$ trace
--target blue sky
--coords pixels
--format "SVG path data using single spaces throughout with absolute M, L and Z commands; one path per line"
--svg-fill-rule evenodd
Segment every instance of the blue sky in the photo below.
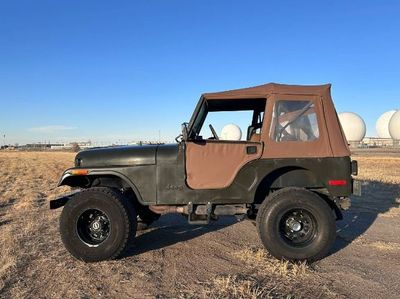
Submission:
M 31 1 L 3 0 L 0 4 L 0 134 L 6 134 L 6 143 L 69 140 L 76 138 L 109 141 L 144 139 L 158 139 L 159 131 L 162 139 L 171 140 L 180 132 L 180 123 L 188 120 L 201 93 L 256 85 L 268 82 L 303 84 L 332 83 L 334 100 L 338 111 L 354 111 L 363 117 L 367 125 L 367 135 L 375 135 L 375 120 L 385 111 L 400 107 L 400 5 L 398 1 L 221 1 L 154 0 L 138 1 Z

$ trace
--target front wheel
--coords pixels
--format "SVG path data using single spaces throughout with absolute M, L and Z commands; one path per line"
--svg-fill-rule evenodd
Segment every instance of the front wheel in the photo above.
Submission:
M 286 188 L 275 192 L 265 199 L 258 212 L 257 219 L 257 229 L 262 242 L 270 254 L 280 259 L 316 261 L 324 257 L 332 246 L 336 236 L 336 229 L 335 220 L 331 209 L 327 203 L 320 197 L 314 193 L 300 188 Z
M 123 254 L 129 244 L 134 238 L 136 231 L 136 216 L 134 208 L 120 192 L 109 188 L 99 187 L 95 187 L 83 191 L 75 195 L 67 203 L 63 209 L 60 220 L 60 232 L 62 241 L 69 252 L 75 257 L 86 262 L 92 262 L 106 260 L 116 258 Z

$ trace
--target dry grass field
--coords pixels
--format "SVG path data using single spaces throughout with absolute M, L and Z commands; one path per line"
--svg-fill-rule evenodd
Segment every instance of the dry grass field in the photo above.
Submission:
M 226 217 L 206 227 L 189 226 L 181 216 L 171 215 L 161 217 L 150 229 L 139 233 L 127 256 L 119 260 L 88 264 L 76 260 L 69 255 L 61 243 L 58 231 L 58 220 L 61 209 L 53 211 L 48 209 L 48 201 L 55 196 L 67 192 L 68 188 L 54 188 L 62 170 L 73 165 L 73 153 L 13 152 L 0 152 L 0 298 L 346 298 L 396 298 L 400 292 L 400 212 L 399 204 L 400 190 L 400 155 L 381 156 L 362 153 L 355 156 L 359 163 L 360 173 L 359 178 L 363 180 L 363 197 L 353 199 L 353 208 L 344 214 L 344 220 L 338 223 L 338 236 L 331 254 L 323 260 L 311 265 L 290 263 L 273 259 L 262 249 L 254 225 L 249 221 L 238 222 L 236 218 Z

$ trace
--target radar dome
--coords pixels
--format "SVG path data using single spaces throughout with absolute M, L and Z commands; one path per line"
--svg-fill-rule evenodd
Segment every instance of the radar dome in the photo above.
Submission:
M 395 114 L 396 110 L 391 110 L 382 114 L 378 119 L 376 123 L 376 131 L 379 138 L 391 138 L 391 136 L 389 132 L 389 123 L 393 115 Z
M 355 113 L 349 112 L 343 112 L 338 115 L 340 122 L 347 140 L 347 141 L 352 142 L 359 142 L 365 137 L 366 131 L 366 127 L 365 123 L 361 117 Z
M 397 110 L 393 115 L 390 120 L 389 125 L 389 132 L 391 137 L 395 140 L 400 140 L 400 110 Z
M 227 124 L 222 128 L 220 140 L 231 140 L 236 141 L 241 140 L 242 134 L 240 127 L 234 124 Z

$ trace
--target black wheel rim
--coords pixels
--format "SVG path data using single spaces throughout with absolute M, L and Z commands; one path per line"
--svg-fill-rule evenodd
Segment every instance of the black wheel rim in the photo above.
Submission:
M 110 221 L 106 213 L 98 209 L 88 209 L 83 212 L 79 217 L 76 225 L 77 233 L 82 242 L 91 247 L 95 247 L 98 246 L 105 241 L 108 237 L 110 233 Z
M 304 209 L 296 208 L 298 209 L 292 209 L 285 213 L 281 218 L 279 222 L 279 231 L 280 235 L 285 242 L 289 245 L 295 247 L 304 247 L 308 245 L 313 241 L 316 236 L 317 230 L 317 224 L 315 219 L 313 215 L 308 211 Z

